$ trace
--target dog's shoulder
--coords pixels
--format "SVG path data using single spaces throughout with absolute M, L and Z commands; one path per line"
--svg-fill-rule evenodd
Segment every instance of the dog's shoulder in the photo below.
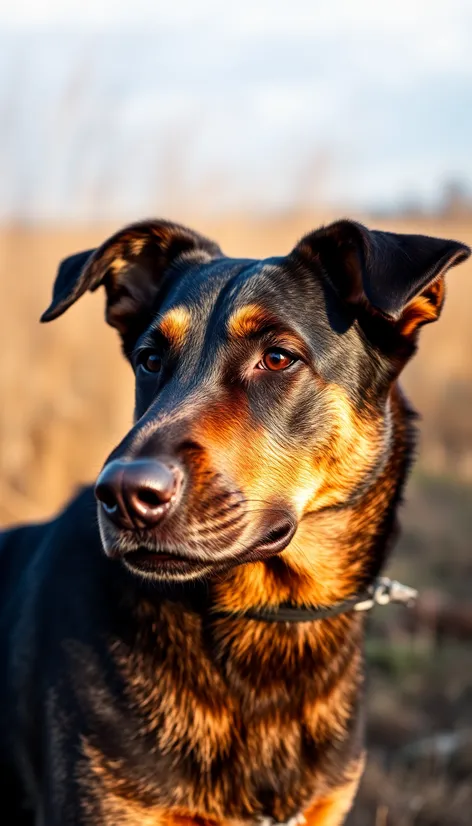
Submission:
M 93 654 L 99 647 L 95 639 L 103 633 L 102 615 L 107 598 L 107 571 L 113 564 L 103 554 L 97 522 L 93 488 L 83 488 L 53 520 L 41 523 L 21 525 L 0 533 L 0 696 L 0 765 L 3 754 L 23 748 L 40 749 L 41 732 L 39 722 L 43 717 L 46 702 L 52 715 L 70 715 L 74 712 L 73 693 L 87 692 L 94 682 L 87 670 Z
M 45 651 L 60 650 L 62 639 L 91 636 L 94 625 L 98 628 L 109 590 L 107 583 L 113 579 L 109 569 L 118 567 L 103 554 L 97 522 L 93 487 L 82 488 L 74 498 L 53 520 L 42 523 L 24 525 L 7 530 L 0 534 L 0 657 L 6 657 L 13 672 L 13 664 L 31 658 L 22 656 L 21 651 L 42 651 L 42 665 L 46 667 Z M 32 659 L 27 670 L 34 667 Z

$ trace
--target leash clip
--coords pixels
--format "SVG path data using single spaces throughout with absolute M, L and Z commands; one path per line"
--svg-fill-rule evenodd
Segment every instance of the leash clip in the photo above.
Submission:
M 418 596 L 417 590 L 408 586 L 404 585 L 396 580 L 392 580 L 386 577 L 379 577 L 376 581 L 371 590 L 371 596 L 367 599 L 354 605 L 354 610 L 359 611 L 364 611 L 369 610 L 376 605 L 386 605 L 390 603 L 399 603 L 411 608 L 414 605 Z

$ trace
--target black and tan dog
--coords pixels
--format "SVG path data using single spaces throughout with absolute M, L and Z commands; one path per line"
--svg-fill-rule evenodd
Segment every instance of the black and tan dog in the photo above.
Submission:
M 351 805 L 363 767 L 363 618 L 354 611 L 303 624 L 269 623 L 240 614 L 281 606 L 334 606 L 366 589 L 379 574 L 395 529 L 395 515 L 413 449 L 412 415 L 397 385 L 398 374 L 415 351 L 419 327 L 438 318 L 444 298 L 444 272 L 470 255 L 467 246 L 451 241 L 373 231 L 344 220 L 306 236 L 287 257 L 259 261 L 228 259 L 216 244 L 181 226 L 152 220 L 121 231 L 96 250 L 74 256 L 62 263 L 45 321 L 58 317 L 86 291 L 106 287 L 108 323 L 117 328 L 136 375 L 136 424 L 109 457 L 97 482 L 98 524 L 93 490 L 85 490 L 53 523 L 24 527 L 4 534 L 1 553 L 0 770 L 2 823 L 46 826 L 147 824 L 240 824 L 306 822 L 315 826 L 341 825 Z

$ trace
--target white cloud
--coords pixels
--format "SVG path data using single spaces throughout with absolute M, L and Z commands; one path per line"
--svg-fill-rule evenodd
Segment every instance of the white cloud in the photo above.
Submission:
M 2 4 L 0 11 L 0 22 L 21 27 L 75 25 L 92 29 L 99 26 L 109 30 L 131 26 L 146 30 L 150 27 L 189 25 L 203 21 L 216 29 L 223 29 L 227 26 L 234 32 L 265 34 L 273 33 L 322 35 L 328 32 L 387 32 L 392 36 L 399 34 L 406 37 L 410 31 L 428 38 L 442 33 L 444 27 L 459 26 L 472 19 L 472 11 L 469 0 L 416 0 L 398 0 L 394 3 L 384 3 L 377 0 L 332 0 L 328 3 L 315 4 L 310 0 L 241 0 L 236 4 L 226 4 L 216 0 L 177 0 L 171 3 L 160 0 L 134 0 L 128 3 L 104 0 L 16 0 L 14 4 Z
M 472 4 L 467 0 L 398 0 L 394 5 L 366 0 L 336 0 L 318 5 L 312 1 L 242 0 L 232 5 L 213 0 L 187 0 L 172 4 L 140 0 L 124 5 L 111 0 L 88 2 L 72 0 L 18 0 L 0 8 L 0 28 L 11 29 L 0 41 L 0 151 L 0 211 L 29 210 L 32 215 L 102 212 L 128 204 L 131 211 L 144 211 L 170 196 L 170 170 L 187 198 L 200 196 L 206 185 L 213 193 L 220 187 L 220 202 L 271 205 L 292 197 L 304 179 L 318 197 L 363 203 L 400 197 L 406 188 L 430 195 L 440 178 L 456 168 L 472 181 Z

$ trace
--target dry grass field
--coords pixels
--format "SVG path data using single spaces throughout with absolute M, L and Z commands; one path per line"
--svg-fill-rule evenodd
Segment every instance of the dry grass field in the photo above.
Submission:
M 100 242 L 114 227 L 74 229 L 11 227 L 0 230 L 0 328 L 2 332 L 2 357 L 0 365 L 0 522 L 4 524 L 47 517 L 70 496 L 77 483 L 93 479 L 109 451 L 128 428 L 132 414 L 132 375 L 121 357 L 114 333 L 103 322 L 103 296 L 87 295 L 68 313 L 52 325 L 40 326 L 37 319 L 49 300 L 57 263 L 62 257 Z M 376 614 L 369 638 L 368 724 L 370 751 L 368 767 L 356 807 L 350 821 L 351 826 L 469 826 L 472 821 L 472 652 L 470 639 L 439 638 L 428 624 L 409 630 L 397 611 Z M 440 322 L 424 330 L 420 352 L 404 376 L 404 385 L 423 418 L 418 468 L 410 483 L 404 511 L 404 532 L 390 569 L 393 574 L 432 593 L 439 590 L 470 607 L 472 565 L 472 262 L 450 272 L 447 304 Z M 221 220 L 193 219 L 192 225 L 215 237 L 228 254 L 261 256 L 287 252 L 300 235 L 332 216 L 306 214 L 267 219 L 249 216 Z M 449 236 L 472 244 L 472 222 L 423 220 L 379 222 L 356 216 L 384 228 Z

